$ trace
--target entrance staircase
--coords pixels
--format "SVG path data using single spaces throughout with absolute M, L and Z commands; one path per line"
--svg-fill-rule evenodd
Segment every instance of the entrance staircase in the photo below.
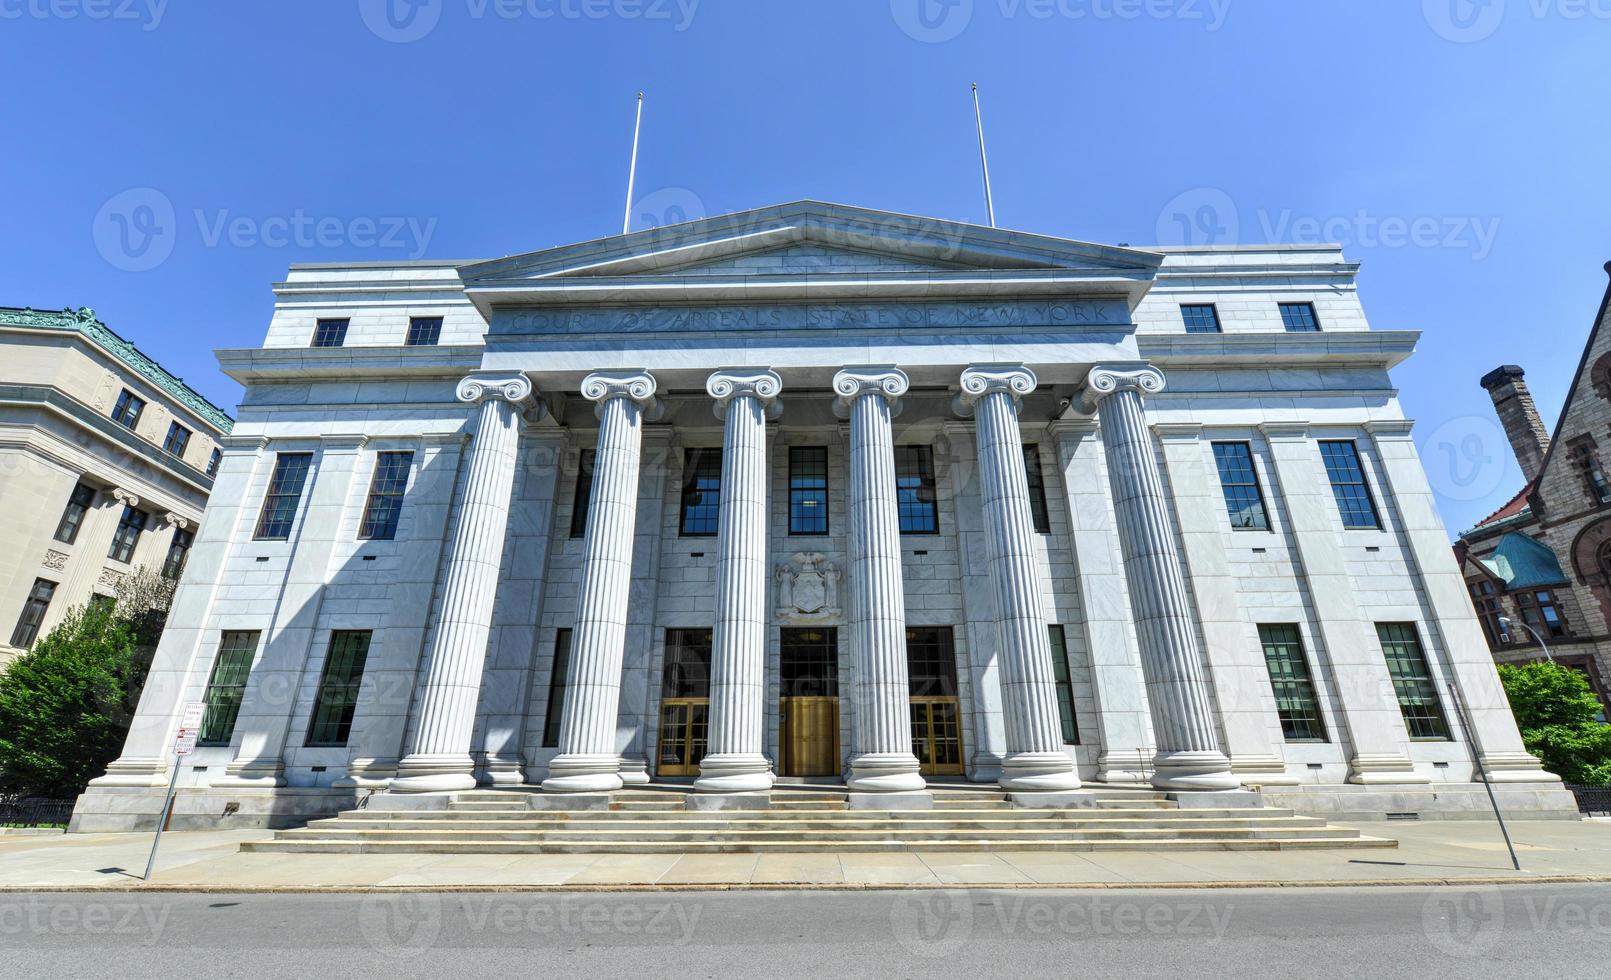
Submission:
M 763 810 L 702 812 L 683 809 L 687 787 L 643 787 L 617 791 L 607 812 L 532 810 L 526 790 L 476 791 L 452 794 L 446 809 L 399 811 L 354 810 L 295 829 L 278 831 L 271 840 L 242 843 L 242 851 L 296 853 L 642 853 L 1101 850 L 1278 850 L 1298 848 L 1397 847 L 1396 841 L 1369 837 L 1282 808 L 1182 809 L 1155 791 L 1096 788 L 1096 808 L 1053 810 L 1016 809 L 999 789 L 935 786 L 933 811 L 848 810 L 845 789 L 834 787 L 780 785 L 773 790 L 771 807 Z

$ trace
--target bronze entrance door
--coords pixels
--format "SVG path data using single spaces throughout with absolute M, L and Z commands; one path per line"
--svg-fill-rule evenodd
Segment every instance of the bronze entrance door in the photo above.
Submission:
M 962 775 L 964 771 L 963 740 L 952 631 L 950 627 L 911 627 L 906 630 L 913 749 L 923 775 Z
M 709 676 L 713 632 L 707 629 L 667 629 L 656 758 L 656 774 L 662 776 L 697 776 L 708 742 Z
M 837 632 L 834 628 L 783 628 L 781 632 L 780 663 L 781 683 L 779 709 L 779 774 L 785 776 L 832 776 L 840 773 Z

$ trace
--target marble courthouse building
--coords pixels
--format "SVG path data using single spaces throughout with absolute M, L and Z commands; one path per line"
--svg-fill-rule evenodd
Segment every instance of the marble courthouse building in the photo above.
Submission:
M 206 703 L 198 750 L 182 762 L 175 826 L 290 823 L 383 790 L 389 799 L 491 786 L 533 786 L 559 801 L 650 782 L 691 782 L 699 806 L 762 795 L 779 780 L 843 781 L 855 806 L 918 807 L 934 781 L 998 782 L 1021 806 L 1077 805 L 1083 784 L 1145 784 L 1184 795 L 1258 789 L 1278 804 L 1334 813 L 1464 810 L 1479 796 L 1477 760 L 1509 806 L 1572 810 L 1557 781 L 1522 747 L 1389 377 L 1419 335 L 1369 327 L 1355 290 L 1357 267 L 1331 246 L 1114 247 L 806 201 L 489 261 L 295 266 L 281 284 L 264 345 L 217 355 L 247 390 L 123 756 L 80 799 L 76 829 L 151 826 L 169 777 L 175 731 L 186 703 Z

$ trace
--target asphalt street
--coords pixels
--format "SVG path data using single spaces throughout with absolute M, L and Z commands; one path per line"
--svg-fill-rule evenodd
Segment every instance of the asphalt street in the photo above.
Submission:
M 7 977 L 50 978 L 299 977 L 675 976 L 1023 976 L 1554 977 L 1602 976 L 1611 957 L 1611 887 L 1578 885 L 1232 890 L 962 890 L 484 894 L 290 894 L 268 895 L 85 893 L 0 895 L 0 973 Z

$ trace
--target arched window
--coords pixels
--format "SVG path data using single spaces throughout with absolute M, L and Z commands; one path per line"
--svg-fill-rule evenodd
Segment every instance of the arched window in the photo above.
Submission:
M 1601 577 L 1601 582 L 1611 587 L 1611 538 L 1600 544 L 1596 552 L 1596 570 Z

